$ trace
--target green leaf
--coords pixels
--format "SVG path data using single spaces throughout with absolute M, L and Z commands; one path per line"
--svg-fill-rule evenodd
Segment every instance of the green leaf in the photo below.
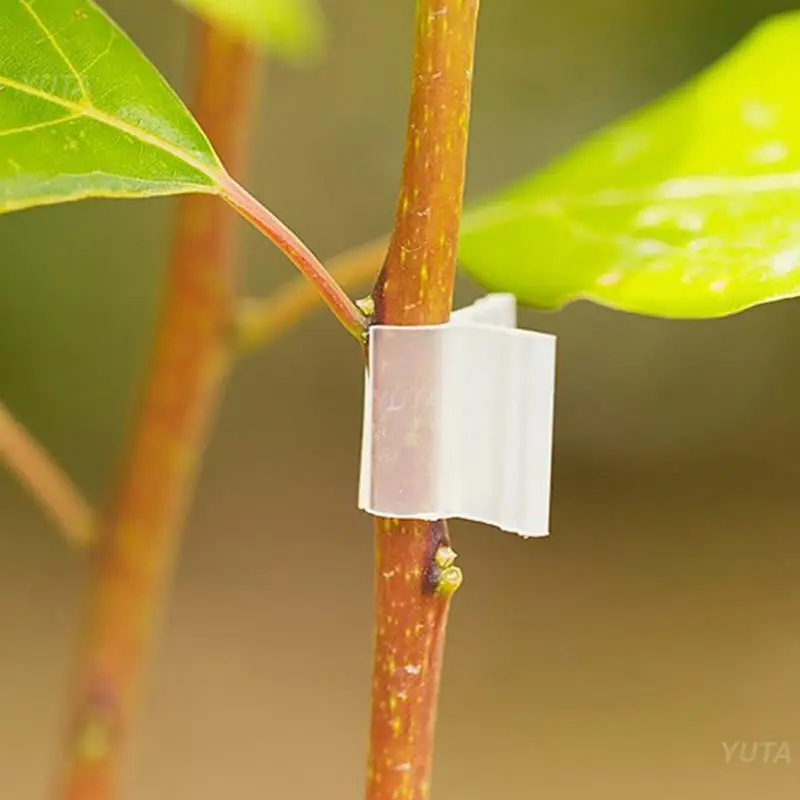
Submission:
M 322 15 L 316 0 L 178 0 L 183 5 L 194 10 L 204 18 L 220 25 L 245 39 L 263 46 L 268 50 L 293 61 L 304 62 L 319 52 L 323 37 Z
M 595 137 L 539 175 L 526 180 L 465 215 L 459 254 L 464 268 L 486 287 L 515 293 L 522 303 L 553 309 L 580 297 L 628 311 L 670 317 L 711 317 L 737 312 L 755 304 L 800 295 L 800 13 L 789 13 L 767 21 L 733 51 L 688 86 Z
M 0 20 L 0 212 L 90 197 L 132 197 L 215 191 L 217 177 L 224 172 L 207 139 L 171 88 L 124 33 L 93 3 L 86 0 L 4 0 Z

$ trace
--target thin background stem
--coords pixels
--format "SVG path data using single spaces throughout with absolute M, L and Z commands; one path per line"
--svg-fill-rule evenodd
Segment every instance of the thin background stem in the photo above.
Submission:
M 94 514 L 90 507 L 71 482 L 68 476 L 45 450 L 12 416 L 4 406 L 0 403 L 0 462 L 4 462 L 9 469 L 25 485 L 44 511 L 56 524 L 71 543 L 81 545 L 89 544 L 94 534 Z
M 48 452 L 0 403 L 0 459 L 27 489 L 46 515 L 53 521 L 71 544 L 86 546 L 95 542 L 96 514 L 69 478 Z M 241 304 L 236 316 L 237 348 L 241 354 L 248 354 L 272 344 L 277 338 L 302 320 L 305 315 L 325 303 L 315 283 L 302 276 L 291 281 L 264 299 L 250 299 Z M 378 272 L 388 245 L 388 238 L 381 237 L 347 251 L 326 263 L 327 273 L 344 289 L 354 289 L 368 283 Z M 363 322 L 359 321 L 357 328 L 361 336 Z
M 402 182 L 393 234 L 387 257 L 373 293 L 376 322 L 403 325 L 437 324 L 448 320 L 452 304 L 456 250 L 463 195 L 478 0 L 417 0 L 412 87 Z M 452 565 L 455 555 L 450 546 L 446 523 L 391 519 L 375 519 L 376 568 L 375 635 L 369 765 L 366 794 L 368 800 L 424 800 L 429 794 L 435 722 L 447 617 L 451 596 L 462 580 L 460 570 Z M 413 453 L 399 453 L 396 457 L 413 462 Z M 419 364 L 421 380 L 430 365 Z
M 139 686 L 152 649 L 156 623 L 165 602 L 187 503 L 196 475 L 199 459 L 230 366 L 236 309 L 233 224 L 235 217 L 215 196 L 195 195 L 180 199 L 165 299 L 128 453 L 111 508 L 101 527 L 84 644 L 79 660 L 76 690 L 59 797 L 63 800 L 112 800 L 116 797 L 122 756 L 137 711 Z M 205 25 L 202 30 L 194 111 L 223 160 L 238 173 L 253 119 L 255 59 L 248 47 Z

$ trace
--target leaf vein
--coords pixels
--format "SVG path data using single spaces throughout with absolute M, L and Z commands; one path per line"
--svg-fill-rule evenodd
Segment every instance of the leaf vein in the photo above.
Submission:
M 50 120 L 43 122 L 4 130 L 0 128 L 0 137 L 4 137 L 22 133 L 30 132 L 57 125 L 78 118 L 83 115 L 76 113 L 72 113 L 54 120 Z
M 105 48 L 96 56 L 92 59 L 90 63 L 84 66 L 81 74 L 85 76 L 104 58 L 110 53 L 112 46 L 118 35 L 115 29 L 112 29 L 110 35 L 109 40 Z
M 21 3 L 44 34 L 47 40 L 64 62 L 76 80 L 83 99 L 89 100 L 89 96 L 82 77 L 80 73 L 61 47 L 52 31 L 48 27 L 33 8 L 29 0 L 20 0 Z
M 219 187 L 221 175 L 185 151 L 158 136 L 110 115 L 96 108 L 88 97 L 83 103 L 77 103 L 21 83 L 5 76 L 0 76 L 0 85 L 63 107 L 77 115 L 81 115 L 116 129 L 145 144 L 155 147 L 185 163 L 210 179 L 215 186 Z M 224 167 L 220 173 L 224 176 Z

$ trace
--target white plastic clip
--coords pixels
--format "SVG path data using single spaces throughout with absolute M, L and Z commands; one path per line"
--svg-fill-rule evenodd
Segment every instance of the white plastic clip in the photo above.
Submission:
M 453 314 L 448 324 L 410 327 L 374 325 L 369 330 L 369 363 L 367 371 L 359 507 L 375 516 L 432 520 L 457 517 L 483 522 L 523 536 L 548 535 L 555 368 L 555 336 L 516 329 L 516 304 L 513 295 L 492 294 Z

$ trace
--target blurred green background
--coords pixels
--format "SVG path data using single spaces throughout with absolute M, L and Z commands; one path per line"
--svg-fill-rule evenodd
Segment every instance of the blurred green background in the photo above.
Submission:
M 799 597 L 800 305 L 788 301 L 718 322 L 666 322 L 623 315 L 579 303 L 556 315 L 525 314 L 524 323 L 560 335 L 552 537 L 531 542 L 458 521 L 452 527 L 465 578 L 451 619 L 434 778 L 436 800 L 574 800 L 710 800 L 796 800 L 800 791 L 800 638 L 797 631 Z M 362 794 L 371 647 L 371 533 L 369 520 L 355 510 L 362 384 L 360 353 L 321 311 L 268 350 L 244 362 L 231 384 L 203 470 L 130 769 L 127 799 L 172 800 L 270 797 L 350 799 Z M 162 201 L 91 202 L 0 217 L 0 396 L 62 461 L 98 505 L 111 486 L 157 306 L 172 204 Z M 486 0 L 481 15 L 468 196 L 476 198 L 544 162 L 598 126 L 681 82 L 723 52 L 763 16 L 796 5 L 776 0 L 561 0 Z M 323 0 L 330 27 L 330 52 L 316 69 L 301 72 L 272 62 L 267 67 L 250 186 L 324 257 L 386 231 L 391 222 L 402 151 L 414 4 Z M 66 547 L 9 475 L 0 482 L 0 796 L 4 800 L 46 798 L 54 768 L 87 572 L 86 560 Z M 187 14 L 166 0 L 103 3 L 185 96 L 194 28 Z M 294 276 L 290 267 L 243 224 L 251 291 L 261 293 Z M 789 741 L 793 763 L 726 763 L 723 742 Z M 459 303 L 478 294 L 466 281 L 459 289 Z

